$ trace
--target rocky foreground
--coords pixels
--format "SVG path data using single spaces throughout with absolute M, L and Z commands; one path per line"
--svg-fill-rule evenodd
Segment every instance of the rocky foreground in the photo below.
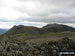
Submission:
M 54 41 L 46 42 L 39 44 L 41 43 L 36 44 L 32 43 L 25 43 L 27 42 L 20 40 L 22 41 L 16 40 L 15 40 L 8 38 L 8 40 L 6 40 L 0 41 L 0 56 L 58 56 L 58 52 L 61 51 L 74 51 L 75 49 L 75 42 L 70 39 L 66 38 L 61 39 L 58 41 Z

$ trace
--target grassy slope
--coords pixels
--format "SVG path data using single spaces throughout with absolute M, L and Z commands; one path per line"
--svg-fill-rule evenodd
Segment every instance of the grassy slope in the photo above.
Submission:
M 36 38 L 29 39 L 25 41 L 29 42 L 33 42 L 35 43 L 38 42 L 36 43 L 40 42 L 53 41 L 54 40 L 55 41 L 65 37 L 67 37 L 71 39 L 75 40 L 75 32 L 61 32 L 57 33 L 52 33 L 44 34 L 36 36 L 34 37 Z
M 65 37 L 68 37 L 72 39 L 75 40 L 75 32 L 58 32 L 58 33 L 47 33 L 47 34 L 41 34 L 39 35 L 39 34 L 38 35 L 30 35 L 30 34 L 16 34 L 16 35 L 12 35 L 10 36 L 11 39 L 25 40 L 26 42 L 34 42 L 35 44 L 36 42 L 38 43 L 38 42 L 46 42 L 46 41 L 58 40 Z M 6 37 L 6 36 L 5 36 Z M 7 37 L 8 37 L 8 36 Z M 6 38 L 5 38 L 6 39 Z
M 22 26 L 24 25 L 15 26 L 8 31 L 5 35 L 4 37 L 8 36 L 7 37 L 10 35 L 11 39 L 24 40 L 30 42 L 40 42 L 53 40 L 57 40 L 64 37 L 68 37 L 74 39 L 75 39 L 74 36 L 75 38 L 75 31 L 74 33 L 75 29 L 73 28 L 65 25 L 57 24 L 49 24 L 40 29 L 32 26 Z M 59 30 L 59 28 L 60 28 L 60 29 Z M 63 32 L 64 31 L 66 32 Z M 70 33 L 70 31 L 71 31 L 71 32 Z M 54 33 L 53 34 L 53 32 L 54 32 Z M 6 38 L 5 37 L 5 39 L 6 39 Z

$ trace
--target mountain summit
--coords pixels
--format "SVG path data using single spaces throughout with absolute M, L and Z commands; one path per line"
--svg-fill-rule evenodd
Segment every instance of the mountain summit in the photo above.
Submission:
M 44 32 L 45 33 L 55 32 L 59 32 L 70 31 L 75 32 L 75 28 L 65 25 L 59 24 L 47 24 L 46 26 L 42 27 L 42 29 Z
M 17 27 L 15 24 L 15 26 L 8 30 L 5 34 L 9 35 L 22 34 L 40 34 L 41 33 L 39 28 L 38 28 L 31 26 L 18 25 Z

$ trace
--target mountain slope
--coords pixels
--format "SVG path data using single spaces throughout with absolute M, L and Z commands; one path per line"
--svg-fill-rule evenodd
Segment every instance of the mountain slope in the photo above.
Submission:
M 15 26 L 6 32 L 5 34 L 9 35 L 22 34 L 41 34 L 41 33 L 40 29 L 32 26 L 28 26 L 18 25 L 20 26 Z
M 47 25 L 43 27 L 42 26 L 42 31 L 45 33 L 55 32 L 59 32 L 70 31 L 75 32 L 75 28 L 65 25 L 59 24 L 49 24 Z
M 49 33 L 60 32 L 64 32 L 68 31 L 75 32 L 75 28 L 68 26 L 60 24 L 49 24 L 41 28 L 39 28 L 31 26 L 25 26 L 21 25 L 15 26 L 6 32 L 5 34 L 10 35 L 22 34 L 26 35 L 27 34 L 31 35 L 29 34 L 33 35 L 47 33 L 45 34 Z

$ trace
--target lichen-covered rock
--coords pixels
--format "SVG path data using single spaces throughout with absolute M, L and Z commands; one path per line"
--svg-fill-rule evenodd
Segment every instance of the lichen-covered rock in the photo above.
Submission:
M 57 52 L 60 51 L 74 51 L 75 49 L 75 42 L 70 39 L 66 38 L 64 38 L 58 41 L 52 41 L 48 42 L 44 43 L 46 42 L 40 44 L 40 45 L 35 44 L 27 43 L 26 42 L 21 40 L 22 41 L 13 40 L 15 41 L 10 40 L 12 41 L 8 41 L 8 40 L 0 42 L 0 56 L 58 56 Z

